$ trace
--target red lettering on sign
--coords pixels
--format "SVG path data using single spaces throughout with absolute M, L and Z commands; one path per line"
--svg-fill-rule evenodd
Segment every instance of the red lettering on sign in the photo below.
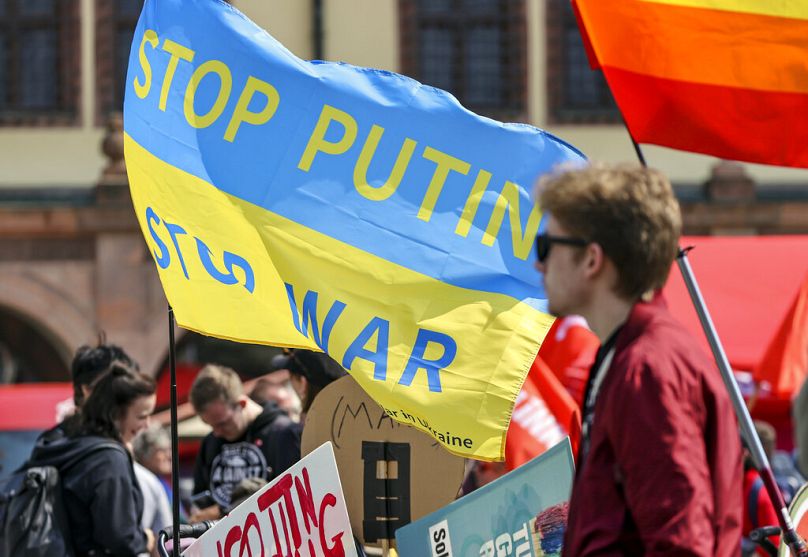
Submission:
M 293 479 L 291 474 L 286 474 L 280 478 L 276 484 L 262 494 L 257 501 L 260 510 L 263 511 L 268 509 L 275 502 L 282 500 L 286 509 L 286 513 L 289 517 L 289 526 L 287 527 L 285 519 L 282 514 L 283 524 L 287 545 L 291 545 L 288 534 L 288 529 L 291 528 L 292 540 L 295 549 L 299 549 L 301 545 L 302 541 L 294 505 L 291 494 L 291 489 L 293 485 Z M 280 541 L 276 524 L 273 516 L 271 510 L 268 511 L 273 530 L 276 546 L 280 548 Z
M 231 527 L 225 538 L 224 553 L 222 550 L 221 541 L 217 541 L 217 550 L 219 557 L 229 557 L 231 554 L 231 550 L 234 545 L 238 543 L 241 538 L 242 530 L 240 526 L 236 525 Z
M 319 512 L 319 538 L 321 547 L 326 557 L 344 557 L 345 555 L 342 539 L 344 532 L 341 532 L 332 538 L 333 545 L 329 547 L 325 539 L 325 531 L 324 514 L 327 506 L 335 507 L 336 503 L 336 497 L 330 493 L 326 493 L 321 502 Z
M 246 548 L 247 553 L 249 557 L 253 557 L 252 551 L 249 542 L 249 531 L 253 528 L 257 531 L 260 541 L 261 557 L 265 556 L 264 544 L 260 526 L 257 517 L 254 513 L 250 512 L 246 518 L 244 524 L 239 551 L 239 556 L 243 557 Z
M 312 493 L 308 470 L 304 467 L 302 471 L 303 483 L 299 478 L 295 478 L 295 486 L 307 534 L 311 532 L 309 521 L 310 519 L 315 527 L 318 527 L 318 522 L 316 516 L 316 509 Z
M 311 484 L 309 470 L 304 467 L 299 475 L 286 474 L 279 478 L 275 484 L 259 495 L 256 501 L 257 511 L 253 512 L 246 508 L 243 523 L 230 527 L 223 539 L 216 541 L 217 557 L 230 557 L 238 546 L 238 557 L 299 557 L 308 550 L 308 557 L 345 557 L 345 530 L 327 538 L 326 512 L 329 507 L 337 507 L 337 497 L 332 493 L 326 493 L 320 501 L 316 500 Z M 261 513 L 265 513 L 269 520 L 267 524 Z M 267 534 L 266 543 L 264 539 L 264 528 Z M 305 529 L 305 533 L 301 531 L 301 522 Z M 268 525 L 273 530 L 270 536 Z

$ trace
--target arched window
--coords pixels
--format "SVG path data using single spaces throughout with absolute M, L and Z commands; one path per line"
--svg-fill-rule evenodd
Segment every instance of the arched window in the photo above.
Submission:
M 11 383 L 46 382 L 58 381 L 65 382 L 70 381 L 69 370 L 56 342 L 48 337 L 48 333 L 33 320 L 21 315 L 10 309 L 0 307 L 0 383 L 6 384 Z

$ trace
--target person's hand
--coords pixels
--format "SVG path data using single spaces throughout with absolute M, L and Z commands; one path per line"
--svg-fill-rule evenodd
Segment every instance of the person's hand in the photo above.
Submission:
M 151 529 L 145 528 L 144 527 L 144 531 L 146 535 L 147 541 L 147 550 L 149 554 L 153 553 L 155 548 L 155 538 L 154 534 Z
M 216 520 L 222 517 L 221 511 L 218 505 L 213 505 L 202 509 L 198 510 L 189 517 L 189 523 L 194 523 L 201 522 L 207 520 Z

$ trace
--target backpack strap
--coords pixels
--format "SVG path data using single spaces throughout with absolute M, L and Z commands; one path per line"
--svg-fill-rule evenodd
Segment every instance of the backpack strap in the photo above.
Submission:
M 759 528 L 758 518 L 758 503 L 760 490 L 763 486 L 763 482 L 761 477 L 757 475 L 750 489 L 748 496 L 748 509 L 753 529 Z

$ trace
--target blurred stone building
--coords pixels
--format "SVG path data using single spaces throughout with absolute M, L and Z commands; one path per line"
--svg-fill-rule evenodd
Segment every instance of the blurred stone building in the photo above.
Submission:
M 142 2 L 138 0 L 0 0 L 0 382 L 67 380 L 69 360 L 77 345 L 94 342 L 100 330 L 135 356 L 147 373 L 156 374 L 164 366 L 167 353 L 166 301 L 131 207 L 123 162 L 120 111 L 130 43 Z M 546 129 L 573 144 L 595 160 L 634 160 L 634 151 L 601 75 L 590 72 L 568 0 L 235 0 L 231 2 L 302 58 L 336 60 L 401 72 L 454 93 L 469 109 L 502 120 L 527 122 Z M 739 164 L 655 147 L 645 147 L 647 161 L 671 176 L 684 207 L 687 234 L 808 234 L 808 171 Z M 205 339 L 177 334 L 190 359 L 207 348 Z

